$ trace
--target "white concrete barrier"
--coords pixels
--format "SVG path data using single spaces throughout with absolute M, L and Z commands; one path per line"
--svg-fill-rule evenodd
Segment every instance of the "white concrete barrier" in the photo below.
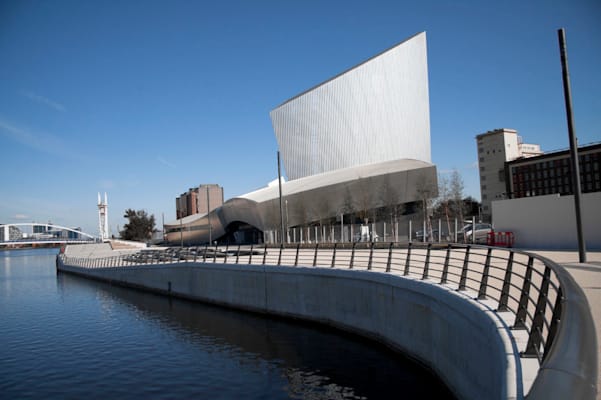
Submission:
M 519 361 L 508 328 L 497 314 L 481 303 L 460 292 L 422 280 L 366 271 L 319 268 L 187 263 L 89 269 L 65 265 L 59 260 L 57 269 L 128 286 L 136 287 L 181 297 L 259 312 L 311 320 L 364 335 L 382 342 L 419 360 L 434 370 L 437 374 L 460 399 L 504 399 L 523 398 Z

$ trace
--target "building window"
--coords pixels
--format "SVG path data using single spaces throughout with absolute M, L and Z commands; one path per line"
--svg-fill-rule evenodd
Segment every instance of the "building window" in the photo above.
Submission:
M 484 166 L 480 166 L 480 171 L 485 171 L 485 170 Z
M 482 191 L 486 190 L 486 185 L 482 185 L 481 188 L 481 190 L 484 190 Z
M 479 162 L 484 162 L 484 157 L 480 157 L 479 160 Z
M 487 199 L 487 195 L 486 194 L 482 194 L 482 200 L 486 200 Z

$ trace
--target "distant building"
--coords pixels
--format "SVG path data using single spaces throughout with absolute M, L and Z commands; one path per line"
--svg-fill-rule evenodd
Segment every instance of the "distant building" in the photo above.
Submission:
M 33 234 L 43 234 L 47 232 L 49 228 L 48 229 L 48 225 L 44 225 L 46 224 L 42 225 L 33 225 L 32 230 L 33 228 Z
M 477 143 L 482 209 L 482 218 L 486 221 L 490 221 L 492 217 L 491 201 L 507 198 L 505 163 L 520 158 L 526 158 L 536 156 L 541 154 L 540 145 L 523 143 L 516 130 L 502 128 L 486 132 L 476 136 Z
M 72 231 L 67 231 L 68 240 L 69 239 L 81 239 L 81 236 L 79 232 L 81 231 L 81 228 L 79 227 L 74 227 L 73 226 Z M 78 232 L 75 232 L 76 231 Z
M 553 194 L 569 195 L 573 194 L 572 183 L 572 172 L 569 149 L 532 157 L 513 160 L 506 163 L 507 178 L 506 183 L 506 191 L 509 198 L 516 198 L 529 197 Z M 581 189 L 582 193 L 596 192 L 601 191 L 601 144 L 596 144 L 578 148 Z
M 524 155 L 504 163 L 505 188 L 503 198 L 492 200 L 492 215 L 495 231 L 513 231 L 516 247 L 535 249 L 574 249 L 578 247 L 576 231 L 574 200 L 573 196 L 574 192 L 569 149 L 532 156 Z M 578 149 L 581 187 L 581 201 L 582 227 L 587 249 L 601 250 L 601 236 L 598 231 L 601 224 L 601 143 L 583 146 Z
M 309 229 L 325 228 L 325 223 L 374 223 L 379 210 L 413 204 L 421 200 L 425 192 L 431 197 L 437 197 L 437 169 L 431 162 L 426 33 L 421 32 L 345 71 L 285 101 L 270 112 L 271 118 L 287 181 L 281 183 L 282 203 L 278 183 L 231 199 L 224 203 L 221 196 L 210 196 L 210 213 L 203 215 L 206 196 L 203 186 L 183 194 L 176 200 L 177 220 L 164 224 L 167 242 L 192 244 L 219 241 L 230 243 L 256 243 L 265 240 L 264 233 L 293 228 L 307 228 L 303 241 L 309 239 Z M 351 240 L 353 231 L 346 235 L 340 225 L 341 240 Z M 390 224 L 396 211 L 388 211 L 386 217 Z M 198 209 L 194 210 L 194 195 Z
M 19 240 L 23 238 L 23 232 L 18 228 L 14 226 L 8 225 L 0 224 L 0 241 L 10 241 Z
M 178 219 L 197 214 L 205 214 L 223 205 L 224 199 L 224 195 L 223 188 L 216 184 L 201 184 L 200 186 L 190 189 L 176 198 L 176 216 Z

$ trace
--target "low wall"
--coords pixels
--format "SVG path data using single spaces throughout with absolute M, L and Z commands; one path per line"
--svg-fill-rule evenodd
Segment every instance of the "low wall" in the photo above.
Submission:
M 578 244 L 575 214 L 574 195 L 568 195 L 562 196 L 555 194 L 551 195 L 492 201 L 492 210 L 494 228 L 498 231 L 512 231 L 515 236 L 515 247 L 519 248 L 542 249 L 563 249 L 578 250 Z M 583 193 L 581 197 L 581 205 L 583 232 L 588 250 L 601 250 L 601 236 L 598 231 L 601 224 L 601 191 L 591 193 Z
M 176 296 L 260 312 L 314 321 L 357 333 L 375 339 L 420 360 L 434 370 L 460 399 L 503 399 L 523 397 L 514 351 L 507 328 L 494 313 L 481 304 L 456 291 L 420 280 L 372 272 L 318 268 L 189 263 L 89 269 L 64 265 L 59 258 L 57 266 L 59 270 L 83 275 L 88 277 Z

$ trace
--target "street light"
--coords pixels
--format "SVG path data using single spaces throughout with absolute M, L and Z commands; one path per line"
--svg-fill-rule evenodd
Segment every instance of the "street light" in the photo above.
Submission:
M 287 242 L 290 243 L 289 227 L 289 223 L 288 206 L 288 201 L 286 198 L 285 202 L 286 220 L 286 232 Z

